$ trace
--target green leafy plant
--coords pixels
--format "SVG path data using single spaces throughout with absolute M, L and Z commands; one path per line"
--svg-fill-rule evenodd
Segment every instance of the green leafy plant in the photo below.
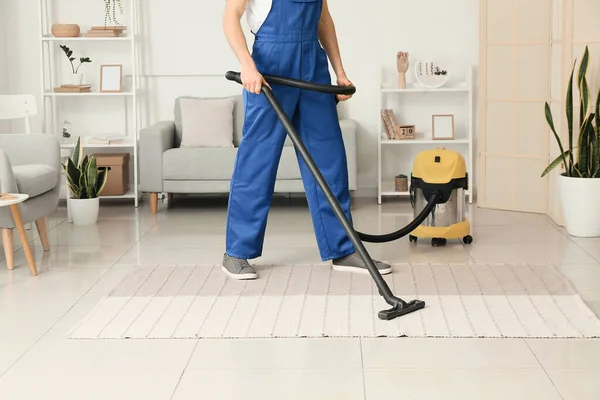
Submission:
M 95 155 L 83 155 L 83 150 L 80 137 L 78 139 L 72 157 L 67 159 L 66 163 L 63 165 L 67 178 L 67 183 L 73 199 L 90 199 L 98 197 L 107 182 L 108 174 L 108 168 L 98 168 Z
M 573 83 L 576 61 L 573 65 L 567 90 L 566 105 L 566 112 L 568 132 L 568 147 L 565 151 L 562 141 L 555 128 L 552 114 L 549 104 L 545 103 L 545 116 L 559 147 L 560 155 L 542 172 L 542 178 L 560 164 L 564 165 L 565 170 L 563 176 L 579 178 L 600 178 L 600 89 L 598 95 L 594 111 L 590 99 L 590 92 L 586 77 L 589 61 L 589 51 L 586 45 L 577 76 L 577 83 L 580 95 L 580 108 L 578 132 L 575 133 L 573 113 L 574 104 L 573 95 Z M 575 157 L 575 149 L 577 149 L 577 157 Z M 577 141 L 575 146 L 573 140 Z
M 116 17 L 116 11 L 118 7 L 121 15 L 123 15 L 123 9 L 122 5 L 121 0 L 103 0 L 105 5 L 105 26 L 107 26 L 109 22 L 117 26 L 121 26 Z
M 399 174 L 394 177 L 398 178 L 408 178 L 407 175 L 403 174 Z
M 90 63 L 93 61 L 88 57 L 81 57 L 79 60 L 79 64 L 76 68 L 73 62 L 77 58 L 73 57 L 72 58 L 73 52 L 69 47 L 68 47 L 64 45 L 60 45 L 60 47 L 63 51 L 68 59 L 72 67 L 73 74 L 77 74 L 79 69 L 83 63 Z

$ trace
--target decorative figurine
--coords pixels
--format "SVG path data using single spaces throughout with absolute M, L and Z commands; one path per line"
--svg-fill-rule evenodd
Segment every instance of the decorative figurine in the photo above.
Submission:
M 406 89 L 406 73 L 409 67 L 409 52 L 397 52 L 397 69 L 399 74 L 398 77 L 398 88 L 402 89 Z

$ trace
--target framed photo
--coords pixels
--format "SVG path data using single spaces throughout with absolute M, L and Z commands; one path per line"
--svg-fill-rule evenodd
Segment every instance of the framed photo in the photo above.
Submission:
M 118 64 L 109 64 L 107 65 L 101 65 L 100 80 L 100 92 L 122 92 L 122 65 Z
M 432 116 L 432 140 L 454 140 L 454 114 L 437 114 Z

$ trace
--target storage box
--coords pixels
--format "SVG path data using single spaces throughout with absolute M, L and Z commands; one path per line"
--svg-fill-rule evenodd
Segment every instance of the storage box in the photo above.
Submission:
M 129 153 L 117 153 L 113 154 L 96 154 L 97 162 L 98 167 L 109 167 L 107 183 L 100 193 L 100 196 L 118 196 L 126 194 L 129 189 L 129 173 L 130 169 L 129 165 L 130 155 Z

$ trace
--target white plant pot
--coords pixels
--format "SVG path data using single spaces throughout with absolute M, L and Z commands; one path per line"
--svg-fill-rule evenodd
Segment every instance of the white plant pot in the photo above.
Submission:
M 96 224 L 99 212 L 99 198 L 87 199 L 75 199 L 69 198 L 69 208 L 73 224 L 79 226 L 87 226 Z
M 567 177 L 561 174 L 558 180 L 558 190 L 565 227 L 569 235 L 577 237 L 600 237 L 600 178 L 577 178 Z
M 71 77 L 71 84 L 74 85 L 82 85 L 83 79 L 83 74 L 79 73 L 75 74 L 72 74 Z

